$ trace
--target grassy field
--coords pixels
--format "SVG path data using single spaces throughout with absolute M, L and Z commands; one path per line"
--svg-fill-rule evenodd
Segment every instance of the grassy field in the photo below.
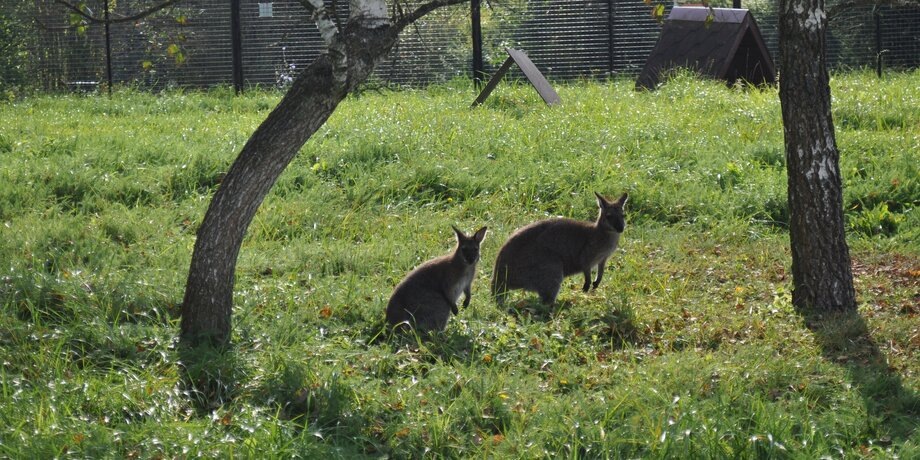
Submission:
M 920 72 L 876 76 L 865 72 L 833 76 L 834 114 L 845 189 L 846 220 L 860 307 L 859 316 L 807 321 L 792 308 L 781 115 L 776 89 L 740 90 L 681 76 L 654 93 L 634 93 L 631 81 L 557 85 L 564 106 L 548 109 L 528 86 L 502 85 L 480 109 L 468 108 L 476 93 L 462 82 L 418 91 L 367 91 L 348 99 L 287 169 L 255 217 L 239 258 L 232 349 L 188 360 L 176 349 L 177 317 L 196 229 L 223 173 L 280 94 L 253 91 L 237 98 L 226 90 L 153 95 L 124 90 L 113 96 L 40 96 L 0 106 L 0 458 L 168 458 L 210 457 L 395 458 L 920 458 Z M 510 309 L 500 310 L 489 297 L 488 282 L 498 247 L 516 227 L 547 216 L 595 218 L 594 190 L 611 197 L 630 192 L 626 230 L 598 291 L 583 295 L 579 277 L 566 280 L 556 309 L 543 308 L 532 295 L 514 294 Z M 453 248 L 452 224 L 468 232 L 489 225 L 471 304 L 430 340 L 388 335 L 382 316 L 392 287 L 415 265 Z M 199 392 L 186 385 L 184 376 L 217 382 Z

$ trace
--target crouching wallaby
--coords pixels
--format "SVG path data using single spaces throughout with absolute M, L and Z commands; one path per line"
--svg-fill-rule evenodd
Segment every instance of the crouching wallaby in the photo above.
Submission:
M 471 288 L 480 254 L 480 245 L 486 235 L 487 227 L 482 227 L 472 236 L 468 236 L 453 226 L 457 239 L 457 247 L 453 253 L 430 260 L 411 271 L 395 288 L 386 309 L 386 320 L 392 325 L 408 322 L 421 331 L 440 331 L 445 329 L 451 312 L 455 315 L 459 313 L 457 305 L 462 293 L 465 297 L 463 307 L 469 306 L 471 296 Z
M 600 213 L 594 223 L 560 218 L 538 221 L 517 230 L 500 249 L 496 260 L 492 282 L 492 293 L 498 304 L 502 306 L 509 290 L 520 289 L 536 292 L 544 303 L 551 304 L 555 302 L 564 277 L 583 272 L 584 278 L 583 292 L 596 287 L 601 283 L 607 259 L 617 247 L 621 233 L 625 230 L 624 205 L 628 199 L 626 193 L 613 203 L 595 192 Z M 591 272 L 596 265 L 597 275 L 592 287 Z

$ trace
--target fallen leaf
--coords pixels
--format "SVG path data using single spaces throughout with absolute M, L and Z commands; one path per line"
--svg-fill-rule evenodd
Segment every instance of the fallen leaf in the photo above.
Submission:
M 533 337 L 530 342 L 531 347 L 539 351 L 543 350 L 542 349 L 542 345 L 541 341 L 537 338 Z

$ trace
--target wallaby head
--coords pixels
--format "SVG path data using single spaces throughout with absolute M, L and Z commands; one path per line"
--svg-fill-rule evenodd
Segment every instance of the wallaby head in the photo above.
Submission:
M 486 235 L 487 227 L 483 227 L 471 236 L 468 236 L 454 226 L 452 226 L 457 238 L 457 247 L 456 252 L 467 265 L 472 265 L 478 262 L 480 255 L 480 245 Z
M 599 209 L 599 215 L 597 221 L 598 226 L 603 229 L 609 231 L 614 231 L 618 233 L 623 233 L 625 229 L 624 206 L 628 198 L 628 193 L 623 193 L 616 201 L 609 201 L 601 195 L 595 192 Z

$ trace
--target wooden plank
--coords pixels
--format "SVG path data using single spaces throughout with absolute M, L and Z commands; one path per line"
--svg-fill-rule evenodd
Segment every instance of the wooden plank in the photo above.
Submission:
M 546 79 L 524 52 L 510 48 L 506 48 L 507 53 L 518 65 L 527 78 L 546 103 L 551 106 L 561 103 L 561 99 Z
M 485 100 L 495 88 L 510 68 L 512 63 L 516 63 L 521 69 L 525 76 L 545 102 L 549 105 L 561 104 L 561 99 L 549 83 L 525 53 L 516 49 L 506 48 L 506 52 L 510 55 L 496 72 L 471 106 L 474 107 L 482 104 Z
M 509 56 L 492 77 L 471 106 L 472 107 L 478 106 L 484 102 L 510 68 L 511 64 L 513 63 L 513 59 Z

